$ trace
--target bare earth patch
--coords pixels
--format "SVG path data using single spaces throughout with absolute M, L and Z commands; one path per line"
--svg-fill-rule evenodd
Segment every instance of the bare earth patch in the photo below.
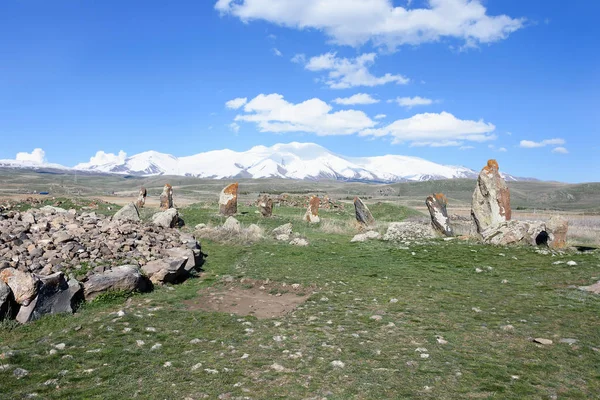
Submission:
M 206 288 L 199 291 L 197 298 L 185 301 L 184 304 L 191 310 L 198 310 L 231 313 L 242 316 L 252 315 L 259 319 L 275 318 L 287 314 L 306 301 L 312 293 L 312 288 L 278 284 L 262 284 L 258 281 L 244 279 L 239 283 L 235 282 L 227 283 L 223 286 Z

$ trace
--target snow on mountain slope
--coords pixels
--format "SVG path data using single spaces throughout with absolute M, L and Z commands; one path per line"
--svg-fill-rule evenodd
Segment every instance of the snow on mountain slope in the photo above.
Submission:
M 0 162 L 0 167 L 5 168 L 15 168 L 36 169 L 40 169 L 44 168 L 49 169 L 54 169 L 69 170 L 70 168 L 62 165 L 44 162 L 45 163 L 39 163 L 34 161 L 26 160 L 22 160 L 2 159 Z

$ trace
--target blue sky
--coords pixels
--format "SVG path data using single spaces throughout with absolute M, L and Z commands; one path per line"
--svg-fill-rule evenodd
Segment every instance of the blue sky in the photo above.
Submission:
M 354 156 L 397 154 L 416 156 L 440 163 L 462 165 L 479 170 L 489 157 L 498 159 L 501 169 L 515 175 L 570 182 L 599 181 L 600 171 L 595 157 L 600 153 L 599 124 L 600 63 L 597 46 L 600 33 L 596 20 L 600 10 L 600 2 L 577 0 L 568 3 L 551 0 L 400 0 L 367 0 L 342 3 L 334 0 L 218 0 L 165 2 L 156 0 L 5 0 L 0 3 L 0 159 L 13 159 L 17 153 L 42 148 L 47 161 L 70 166 L 88 160 L 98 152 L 135 154 L 149 149 L 181 156 L 217 149 L 246 150 L 253 146 L 297 141 L 318 143 L 339 154 Z

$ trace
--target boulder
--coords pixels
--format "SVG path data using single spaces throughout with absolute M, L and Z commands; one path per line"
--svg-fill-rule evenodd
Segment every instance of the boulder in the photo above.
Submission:
M 188 258 L 172 258 L 170 257 L 162 259 L 148 262 L 146 265 L 142 266 L 142 269 L 146 275 L 150 279 L 152 283 L 175 283 L 187 278 L 188 272 L 185 266 Z
M 556 249 L 563 249 L 567 247 L 568 220 L 558 215 L 553 215 L 550 219 L 547 224 L 547 228 L 549 235 L 549 239 L 548 243 L 549 247 Z
M 5 268 L 0 273 L 0 279 L 9 286 L 14 296 L 16 302 L 21 305 L 26 306 L 35 298 L 38 292 L 39 281 L 33 274 L 17 270 L 13 268 Z
M 0 279 L 0 321 L 7 319 L 11 319 L 15 316 L 19 306 L 15 301 L 14 296 L 9 286 Z
M 237 213 L 238 183 L 234 183 L 229 185 L 222 190 L 220 194 L 219 201 L 219 213 L 225 216 L 231 216 Z
M 369 209 L 359 197 L 354 197 L 355 216 L 357 221 L 362 225 L 366 227 L 374 226 L 375 221 Z
M 430 224 L 414 222 L 393 222 L 388 225 L 388 228 L 382 240 L 389 241 L 409 241 L 423 239 L 427 239 L 435 237 L 435 233 Z
M 175 208 L 171 208 L 164 211 L 156 213 L 152 216 L 152 223 L 157 226 L 164 228 L 172 228 L 180 225 L 181 224 L 178 212 Z
M 40 285 L 37 296 L 31 301 L 29 305 L 21 307 L 17 315 L 16 320 L 21 323 L 24 323 L 36 320 L 46 314 L 69 313 L 73 313 L 76 309 L 78 305 L 83 299 L 83 291 L 80 283 L 74 279 L 67 282 L 62 271 L 51 275 L 40 277 Z
M 203 254 L 200 249 L 180 248 L 173 248 L 164 250 L 164 254 L 171 258 L 176 259 L 185 259 L 184 268 L 187 272 L 191 272 L 193 270 L 200 270 L 203 263 Z
M 549 237 L 545 223 L 540 221 L 530 221 L 510 220 L 491 227 L 481 232 L 480 233 L 485 243 L 497 245 L 511 245 L 515 244 L 530 245 L 534 246 L 539 245 L 547 245 Z
M 122 266 L 114 267 L 101 273 L 91 275 L 84 284 L 84 293 L 85 299 L 89 301 L 93 299 L 103 292 L 110 291 L 122 291 L 131 292 L 138 291 L 142 292 L 150 290 L 151 286 L 146 279 L 141 273 L 139 267 L 132 265 L 124 265 Z
M 167 183 L 164 187 L 162 192 L 160 196 L 160 209 L 163 210 L 167 210 L 173 208 L 173 189 L 171 185 Z
M 489 160 L 487 164 L 481 171 L 478 177 L 476 187 L 472 197 L 472 206 L 471 213 L 476 224 L 478 233 L 480 233 L 491 227 L 507 221 L 511 221 L 510 193 L 505 181 L 500 174 L 498 164 L 495 160 Z
M 120 209 L 113 217 L 113 221 L 131 221 L 135 222 L 140 221 L 139 210 L 133 202 L 129 203 Z
M 292 233 L 292 226 L 291 222 L 286 224 L 282 225 L 274 229 L 273 228 L 272 234 L 275 238 L 276 240 L 281 241 L 286 241 L 290 240 L 290 237 Z
M 258 202 L 258 207 L 260 212 L 263 217 L 270 217 L 272 216 L 273 204 L 273 200 L 266 194 L 262 196 L 261 197 Z
M 306 212 L 303 219 L 308 222 L 311 223 L 319 223 L 320 221 L 318 214 L 319 209 L 320 201 L 319 197 L 315 196 L 312 196 L 309 201 L 309 204 Z
M 138 197 L 135 204 L 138 209 L 144 207 L 147 194 L 147 191 L 145 187 L 141 187 L 139 192 Z
M 437 193 L 427 197 L 426 202 L 430 215 L 433 228 L 442 235 L 449 237 L 453 236 L 453 232 L 447 212 L 447 199 L 445 195 L 441 193 Z
M 226 220 L 223 226 L 223 229 L 234 233 L 240 233 L 241 231 L 241 225 L 239 221 L 235 218 L 231 216 L 226 219 Z
M 367 232 L 355 235 L 351 240 L 351 242 L 365 242 L 371 239 L 381 239 L 381 234 L 375 231 L 367 231 Z

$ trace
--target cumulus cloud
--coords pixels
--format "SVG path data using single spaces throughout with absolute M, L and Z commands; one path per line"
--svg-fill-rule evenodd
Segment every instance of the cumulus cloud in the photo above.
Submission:
M 555 145 L 557 146 L 565 144 L 567 142 L 563 139 L 559 138 L 555 138 L 553 139 L 549 139 L 538 142 L 527 140 L 521 140 L 519 146 L 522 148 L 538 148 L 542 147 Z
M 245 98 L 237 98 L 230 100 L 225 103 L 226 107 L 230 109 L 238 109 L 242 107 L 243 105 L 247 103 L 247 98 L 243 97 Z
M 418 96 L 413 97 L 398 97 L 390 102 L 395 102 L 399 105 L 403 107 L 410 108 L 417 106 L 421 106 L 430 105 L 433 103 L 433 100 L 425 98 Z
M 493 43 L 504 39 L 524 26 L 525 19 L 512 17 L 505 15 L 489 15 L 481 0 L 429 0 L 420 8 L 414 8 L 395 6 L 393 0 L 378 0 L 346 1 L 342 7 L 338 0 L 218 0 L 214 7 L 223 15 L 232 15 L 245 22 L 257 20 L 265 21 L 281 26 L 302 30 L 311 28 L 323 31 L 333 43 L 340 45 L 359 46 L 369 42 L 377 46 L 384 46 L 391 50 L 403 45 L 418 45 L 424 43 L 437 42 L 445 38 L 452 38 L 463 42 L 466 47 L 475 46 L 481 43 Z
M 346 98 L 337 98 L 333 100 L 334 103 L 344 105 L 351 105 L 364 104 L 362 105 L 370 104 L 374 104 L 379 102 L 379 100 L 372 97 L 368 94 L 363 93 L 359 93 Z
M 117 154 L 111 153 L 107 153 L 103 151 L 98 151 L 95 155 L 91 157 L 89 163 L 95 165 L 103 165 L 111 163 L 120 164 L 124 163 L 125 159 L 127 158 L 127 154 L 122 150 Z
M 369 68 L 375 61 L 376 53 L 366 53 L 354 58 L 344 58 L 338 57 L 334 51 L 310 58 L 305 65 L 305 69 L 316 72 L 327 71 L 328 75 L 323 80 L 331 89 L 344 89 L 354 87 L 363 86 L 370 87 L 382 85 L 389 83 L 404 84 L 408 83 L 409 79 L 401 75 L 396 75 L 389 73 L 379 77 L 374 75 L 369 72 Z
M 367 116 L 364 112 L 355 110 L 343 110 L 332 113 L 332 106 L 317 98 L 310 99 L 296 104 L 286 101 L 282 95 L 274 93 L 266 95 L 260 94 L 243 106 L 245 114 L 238 115 L 234 120 L 257 123 L 260 131 L 277 133 L 294 132 L 307 132 L 323 136 L 328 135 L 347 135 L 356 133 L 364 129 L 373 127 L 376 123 Z
M 414 146 L 430 146 L 434 147 L 449 146 L 461 146 L 466 141 L 482 142 L 497 139 L 492 133 L 495 129 L 495 125 L 482 121 L 462 120 L 447 112 L 427 113 L 418 114 L 406 119 L 397 120 L 384 127 L 367 129 L 360 132 L 360 136 L 373 136 L 378 137 L 391 136 L 393 144 L 409 142 Z
M 567 154 L 569 153 L 567 149 L 564 147 L 557 147 L 552 150 L 552 153 L 563 154 Z
M 39 164 L 46 164 L 45 151 L 40 148 L 35 148 L 31 153 L 21 152 L 17 153 L 15 159 L 19 161 L 29 162 Z

